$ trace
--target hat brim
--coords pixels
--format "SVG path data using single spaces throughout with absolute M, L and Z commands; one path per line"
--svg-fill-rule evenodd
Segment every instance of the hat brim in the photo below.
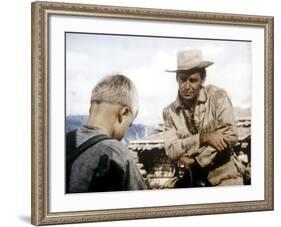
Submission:
M 175 70 L 164 70 L 167 72 L 173 72 L 184 71 L 188 71 L 192 69 L 199 68 L 205 68 L 215 63 L 212 62 L 210 61 L 204 61 L 196 65 L 186 68 L 179 69 Z

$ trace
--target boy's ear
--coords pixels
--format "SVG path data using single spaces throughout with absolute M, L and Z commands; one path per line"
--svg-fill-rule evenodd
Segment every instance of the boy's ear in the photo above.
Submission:
M 119 112 L 119 114 L 118 118 L 120 123 L 121 123 L 124 117 L 128 115 L 130 110 L 129 109 L 128 107 L 122 107 Z

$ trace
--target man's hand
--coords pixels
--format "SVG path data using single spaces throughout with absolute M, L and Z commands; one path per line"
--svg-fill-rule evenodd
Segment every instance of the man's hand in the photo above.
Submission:
M 205 133 L 201 133 L 200 136 L 200 144 L 205 145 L 209 145 L 216 149 L 216 150 L 221 151 L 222 151 L 227 148 L 228 145 L 224 138 L 223 134 L 219 131 L 213 131 L 215 132 Z
M 186 168 L 186 169 L 190 168 L 195 161 L 193 158 L 189 158 L 188 156 L 184 156 L 180 157 L 178 162 L 180 167 L 182 168 Z
M 188 137 L 188 131 L 186 130 L 178 130 L 177 129 L 176 134 L 179 139 L 183 139 L 187 137 Z

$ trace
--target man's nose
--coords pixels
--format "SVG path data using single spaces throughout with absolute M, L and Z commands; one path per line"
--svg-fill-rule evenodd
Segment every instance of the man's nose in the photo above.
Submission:
M 189 80 L 185 81 L 184 85 L 184 89 L 187 90 L 189 90 L 191 87 L 191 85 L 189 81 L 187 81 Z

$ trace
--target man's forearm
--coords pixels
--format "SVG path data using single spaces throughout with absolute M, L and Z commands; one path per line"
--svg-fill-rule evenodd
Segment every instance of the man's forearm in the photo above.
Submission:
M 228 146 L 227 142 L 226 142 L 224 137 L 222 133 L 218 130 L 217 130 L 213 132 L 200 133 L 199 137 L 200 142 L 200 146 L 205 145 L 209 145 L 216 149 L 216 150 L 221 151 L 227 148 Z

